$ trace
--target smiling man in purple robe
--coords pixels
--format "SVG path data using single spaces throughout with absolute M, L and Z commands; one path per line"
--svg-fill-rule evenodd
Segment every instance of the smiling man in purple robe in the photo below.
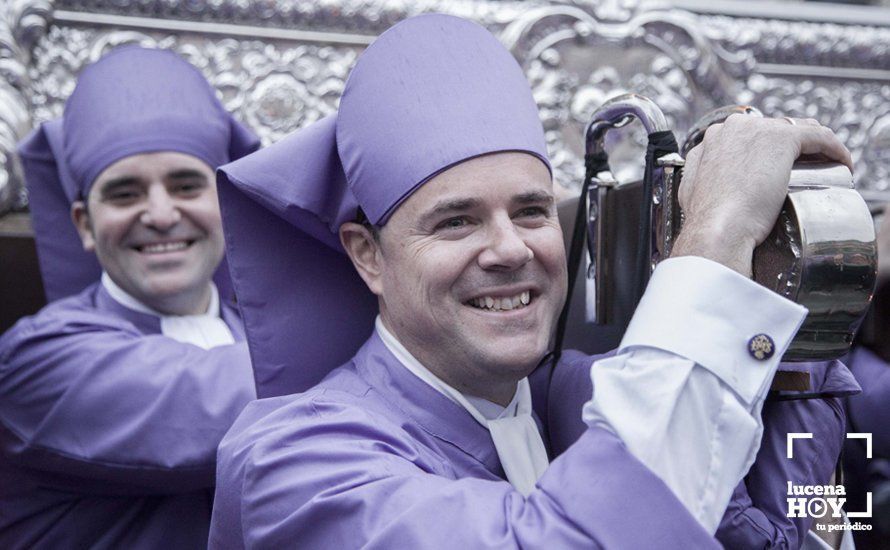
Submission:
M 258 139 L 225 111 L 201 73 L 172 52 L 124 46 L 84 70 L 60 120 L 45 123 L 20 145 L 44 284 L 51 303 L 36 315 L 19 321 L 0 341 L 0 548 L 204 548 L 210 520 L 216 447 L 224 433 L 255 393 L 242 323 L 229 301 L 227 273 L 220 269 L 215 285 L 212 279 L 223 257 L 224 245 L 213 168 L 258 149 Z
M 426 15 L 404 21 L 383 34 L 361 55 L 346 84 L 338 112 L 272 146 L 221 168 L 219 182 L 228 257 L 247 330 L 261 400 L 248 406 L 221 444 L 210 545 L 215 548 L 711 548 L 726 540 L 736 547 L 798 545 L 808 522 L 791 521 L 779 510 L 788 478 L 804 482 L 830 477 L 839 449 L 843 418 L 837 403 L 801 407 L 782 427 L 813 427 L 820 451 L 795 464 L 754 463 L 764 426 L 761 413 L 772 376 L 806 311 L 750 281 L 752 250 L 771 228 L 784 198 L 790 167 L 800 153 L 819 153 L 849 164 L 849 154 L 828 130 L 809 124 L 738 116 L 711 130 L 702 147 L 691 153 L 682 199 L 688 218 L 672 258 L 660 264 L 616 355 L 599 359 L 567 351 L 556 366 L 545 360 L 566 290 L 566 266 L 543 130 L 531 92 L 519 65 L 492 35 L 475 24 L 450 16 Z M 831 381 L 839 393 L 857 388 L 841 364 L 822 364 L 820 381 Z M 780 432 L 766 428 L 769 456 Z M 751 173 L 748 156 L 771 168 Z M 345 362 L 320 382 L 335 358 Z

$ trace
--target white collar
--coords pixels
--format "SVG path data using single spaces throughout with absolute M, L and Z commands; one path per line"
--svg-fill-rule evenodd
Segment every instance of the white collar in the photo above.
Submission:
M 147 306 L 127 292 L 114 282 L 107 272 L 103 271 L 101 278 L 101 283 L 105 289 L 113 299 L 123 306 L 134 311 L 162 318 L 169 317 L 176 317 L 178 316 L 164 314 Z M 206 312 L 196 316 L 206 315 L 214 317 L 220 317 L 220 304 L 218 291 L 214 283 L 211 280 L 211 296 Z
M 220 305 L 218 292 L 215 286 L 211 281 L 211 297 L 206 313 L 194 315 L 165 315 L 147 306 L 119 287 L 104 271 L 100 282 L 112 298 L 123 306 L 133 311 L 158 317 L 160 321 L 161 334 L 177 341 L 194 345 L 206 349 L 224 345 L 234 344 L 235 340 L 230 328 L 220 317 Z

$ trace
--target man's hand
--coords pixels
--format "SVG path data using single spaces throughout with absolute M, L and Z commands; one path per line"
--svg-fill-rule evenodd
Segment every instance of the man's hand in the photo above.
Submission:
M 766 238 L 774 225 L 788 191 L 788 183 L 793 163 L 802 155 L 820 156 L 853 167 L 850 155 L 831 130 L 810 119 L 770 119 L 738 114 L 733 114 L 722 124 L 715 124 L 706 131 L 704 140 L 688 154 L 679 193 L 679 203 L 685 214 L 684 226 L 673 250 L 673 256 L 695 255 L 719 262 L 750 278 L 752 271 L 751 265 L 754 248 Z

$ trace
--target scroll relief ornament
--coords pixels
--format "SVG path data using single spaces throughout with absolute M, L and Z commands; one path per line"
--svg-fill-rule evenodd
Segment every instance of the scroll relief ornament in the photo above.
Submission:
M 508 27 L 501 36 L 526 69 L 541 112 L 556 179 L 571 193 L 576 193 L 583 178 L 583 134 L 592 113 L 608 99 L 622 93 L 635 92 L 649 97 L 663 110 L 671 126 L 681 137 L 700 115 L 716 106 L 739 102 L 743 93 L 736 76 L 750 71 L 752 60 L 744 56 L 735 56 L 712 44 L 698 32 L 695 16 L 679 11 L 654 11 L 637 13 L 625 21 L 602 21 L 593 14 L 575 6 L 554 6 L 531 11 Z M 620 182 L 641 178 L 646 138 L 638 124 L 607 134 L 607 145 L 614 174 Z
M 850 150 L 854 161 L 854 182 L 859 190 L 880 192 L 890 189 L 890 157 L 887 147 L 890 142 L 890 78 L 880 72 L 890 70 L 890 29 L 857 25 L 845 25 L 711 16 L 702 18 L 708 36 L 715 42 L 728 49 L 746 52 L 757 60 L 756 68 L 744 81 L 748 96 L 746 100 L 761 109 L 766 116 L 813 118 L 834 131 Z M 792 71 L 798 74 L 781 74 Z

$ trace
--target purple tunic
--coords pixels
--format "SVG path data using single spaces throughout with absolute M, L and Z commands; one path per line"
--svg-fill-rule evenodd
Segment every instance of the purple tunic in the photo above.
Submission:
M 862 393 L 847 400 L 848 432 L 872 433 L 873 454 L 871 460 L 866 457 L 864 439 L 848 439 L 844 447 L 844 459 L 845 483 L 848 493 L 848 510 L 861 511 L 866 509 L 866 492 L 886 491 L 890 484 L 890 365 L 867 348 L 859 347 L 853 350 L 847 360 L 854 375 L 862 387 Z M 872 532 L 860 531 L 854 532 L 855 542 L 863 548 L 886 548 L 890 531 L 890 507 L 885 499 L 874 498 L 873 520 L 874 528 Z
M 220 446 L 217 491 L 210 540 L 211 548 L 277 547 L 328 548 L 712 548 L 720 547 L 691 516 L 664 483 L 634 458 L 615 435 L 603 429 L 586 429 L 575 444 L 554 461 L 539 481 L 537 489 L 526 499 L 505 480 L 489 432 L 459 406 L 400 366 L 375 333 L 350 362 L 334 371 L 320 384 L 307 393 L 257 401 L 247 407 Z M 575 372 L 589 372 L 589 357 L 569 352 L 559 367 Z
M 798 548 L 802 544 L 813 518 L 788 518 L 787 491 L 785 487 L 789 481 L 797 485 L 828 485 L 836 467 L 845 436 L 845 416 L 841 398 L 858 392 L 859 387 L 848 369 L 838 361 L 821 363 L 784 365 L 798 370 L 805 368 L 810 370 L 812 391 L 836 395 L 830 398 L 789 401 L 766 401 L 763 410 L 764 432 L 756 461 L 743 482 L 737 487 L 717 534 L 718 539 L 728 548 Z M 794 459 L 787 459 L 787 434 L 794 432 L 813 432 L 813 438 L 794 441 Z
M 227 429 L 254 394 L 248 351 L 239 319 L 233 308 L 221 304 L 221 314 L 238 343 L 206 350 L 161 336 L 159 318 L 129 310 L 114 301 L 98 283 L 75 296 L 56 301 L 34 316 L 21 320 L 0 339 L 0 548 L 202 548 L 206 544 L 211 508 L 216 447 Z

